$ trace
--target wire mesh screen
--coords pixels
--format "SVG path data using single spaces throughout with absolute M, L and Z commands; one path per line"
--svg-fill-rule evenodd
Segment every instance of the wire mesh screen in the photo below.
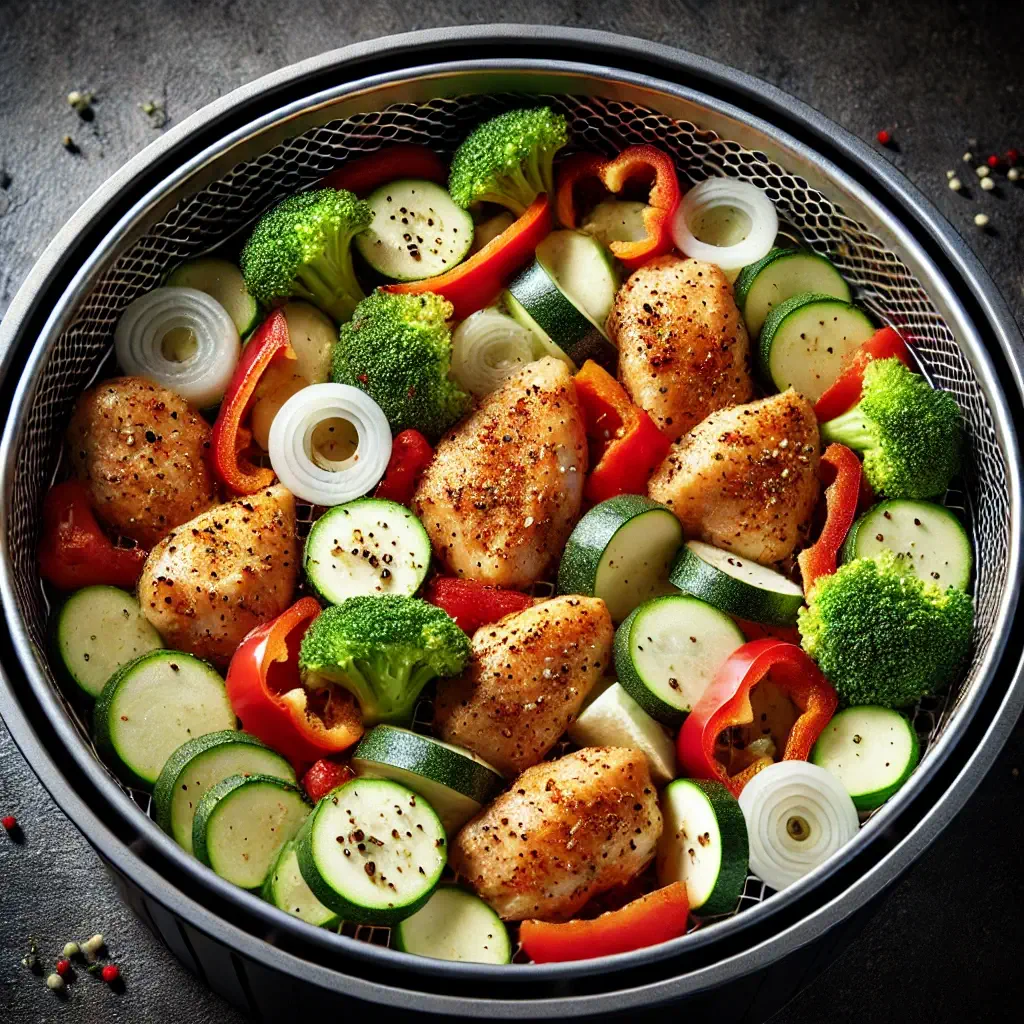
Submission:
M 127 304 L 158 284 L 174 265 L 216 247 L 285 195 L 311 185 L 352 156 L 399 142 L 425 143 L 442 153 L 450 153 L 477 122 L 523 102 L 520 95 L 475 95 L 421 104 L 403 104 L 330 122 L 280 144 L 255 159 L 239 165 L 203 191 L 183 198 L 164 219 L 120 256 L 78 308 L 71 325 L 51 347 L 20 445 L 10 524 L 10 544 L 16 571 L 18 608 L 42 657 L 46 657 L 48 602 L 35 563 L 40 504 L 45 488 L 60 471 L 63 431 L 76 397 L 95 379 L 114 370 L 111 349 L 114 326 Z M 609 155 L 630 144 L 651 143 L 672 154 L 682 175 L 693 183 L 713 175 L 745 179 L 762 188 L 776 206 L 785 236 L 833 260 L 853 288 L 858 302 L 911 337 L 921 369 L 935 385 L 953 392 L 962 407 L 969 437 L 961 488 L 947 496 L 972 531 L 976 554 L 975 659 L 948 694 L 922 702 L 914 721 L 925 750 L 947 725 L 960 699 L 971 687 L 982 655 L 990 643 L 1007 571 L 1010 515 L 1006 476 L 992 418 L 971 367 L 929 297 L 904 264 L 877 237 L 801 179 L 758 153 L 690 124 L 622 101 L 564 95 L 540 97 L 568 117 L 574 148 L 596 150 Z M 78 696 L 62 691 L 52 670 L 49 679 L 88 745 L 88 711 Z M 771 890 L 751 875 L 738 909 L 757 903 Z M 345 926 L 344 933 L 386 944 L 387 930 Z M 429 702 L 418 711 L 417 728 L 429 729 Z M 317 510 L 299 509 L 304 533 Z M 137 791 L 131 795 L 147 811 L 149 795 Z

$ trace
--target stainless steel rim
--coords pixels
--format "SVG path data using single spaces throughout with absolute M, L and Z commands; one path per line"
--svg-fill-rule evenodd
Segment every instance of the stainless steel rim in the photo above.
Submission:
M 323 103 L 392 81 L 420 75 L 439 74 L 454 71 L 461 73 L 512 66 L 519 68 L 536 65 L 539 70 L 551 72 L 568 70 L 620 80 L 696 102 L 725 118 L 741 120 L 774 137 L 783 150 L 825 169 L 828 181 L 848 191 L 890 228 L 904 257 L 918 265 L 929 269 L 928 278 L 931 283 L 942 281 L 944 293 L 939 298 L 948 314 L 958 325 L 958 335 L 967 341 L 976 371 L 984 383 L 991 406 L 1010 449 L 1005 451 L 1014 519 L 1019 522 L 1020 485 L 1014 431 L 1009 410 L 996 381 L 991 361 L 986 354 L 977 331 L 949 285 L 942 279 L 929 256 L 909 231 L 893 221 L 891 213 L 856 181 L 837 167 L 825 161 L 811 148 L 787 134 L 727 103 L 705 94 L 632 73 L 552 61 L 513 60 L 501 62 L 461 62 L 451 65 L 435 65 L 378 76 L 335 88 L 264 116 L 223 139 L 209 150 L 194 157 L 174 175 L 162 181 L 125 214 L 102 247 L 105 252 L 119 241 L 118 234 L 138 222 L 141 212 L 157 204 L 159 197 L 178 181 L 200 171 L 212 161 L 217 153 L 252 135 L 265 125 L 275 123 L 313 105 Z M 781 911 L 801 898 L 841 866 L 837 859 L 785 893 L 777 895 L 760 907 L 747 911 L 740 917 L 656 949 L 600 962 L 600 966 L 587 967 L 558 965 L 514 973 L 538 982 L 570 974 L 576 976 L 587 970 L 608 971 L 620 966 L 632 966 L 672 957 L 755 925 L 754 914 L 763 918 Z M 826 928 L 859 905 L 884 885 L 887 879 L 881 869 L 889 865 L 897 871 L 924 847 L 910 843 L 910 837 L 843 895 L 794 926 L 756 947 L 759 965 L 778 957 L 815 937 L 817 927 Z M 1014 707 L 1018 708 L 1024 700 L 1020 679 L 1016 677 L 985 739 L 940 803 L 936 804 L 912 834 L 916 837 L 927 822 L 946 821 L 962 804 L 1005 738 L 1006 730 L 998 728 L 1008 717 L 1012 725 Z M 194 125 L 215 118 L 220 110 L 259 95 L 280 80 L 300 79 L 311 70 L 340 67 L 375 45 L 366 44 L 320 57 L 247 86 L 190 119 L 137 159 L 141 168 L 146 165 L 145 157 L 155 158 L 157 151 L 168 149 L 177 141 L 186 137 Z M 0 330 L 0 346 L 11 343 L 36 291 L 59 261 L 80 219 L 84 220 L 116 195 L 121 185 L 137 169 L 130 164 L 97 194 L 54 242 L 15 300 L 11 315 Z M 767 87 L 698 58 L 644 43 L 630 43 L 598 33 L 561 33 L 575 43 L 584 37 L 591 45 L 604 47 L 612 54 L 626 52 L 671 62 L 674 67 L 695 74 L 707 74 L 712 83 L 719 78 L 728 79 L 731 84 L 764 91 Z M 1001 640 L 989 653 L 985 667 L 986 683 L 972 693 L 970 711 L 982 700 L 1007 636 L 1007 628 L 1017 596 L 1017 580 L 1020 561 L 1019 531 L 1013 531 L 1010 556 L 1012 584 L 1004 596 L 999 618 Z M 44 346 L 40 344 L 22 378 L 15 401 L 15 416 L 8 425 L 1 454 L 5 469 L 5 485 L 9 486 L 13 463 L 12 456 L 37 369 L 45 358 Z M 264 905 L 247 908 L 250 913 L 266 918 L 276 929 L 296 931 L 307 942 L 323 946 L 326 939 L 337 954 L 339 941 L 346 946 L 345 952 L 361 957 L 381 955 L 361 944 L 323 934 Z M 36 655 L 21 623 L 11 623 L 12 636 L 21 661 L 26 670 L 36 698 L 45 709 L 51 722 L 64 717 L 35 665 Z M 983 297 L 990 328 L 999 343 L 1007 350 L 1014 344 L 1009 323 L 991 285 L 968 260 L 962 259 L 964 276 L 976 283 L 977 293 Z M 40 337 L 51 340 L 59 331 L 62 321 L 88 284 L 92 273 L 103 258 L 98 249 L 81 267 L 55 307 Z M 922 774 L 917 783 L 907 786 L 885 811 L 865 827 L 859 845 L 863 850 L 892 824 L 902 809 L 913 801 L 928 780 Z M 493 969 L 470 965 L 424 965 L 424 961 L 391 952 L 386 955 L 389 964 L 432 973 L 448 973 L 468 978 L 493 979 Z M 151 822 L 144 836 L 145 843 L 155 848 L 182 871 L 194 872 L 193 864 Z M 735 972 L 735 960 L 724 960 L 720 964 L 686 974 L 674 982 L 690 992 L 717 982 L 723 970 Z M 949 247 L 951 231 L 940 223 L 932 210 L 915 201 L 909 204 L 911 213 Z M 139 828 L 138 810 L 104 778 L 93 778 L 92 782 L 105 791 L 121 814 L 130 813 L 133 826 Z M 485 29 L 456 33 L 460 38 L 478 40 L 497 38 L 509 41 L 520 39 L 521 28 L 511 27 L 500 31 Z M 388 43 L 389 50 L 399 51 L 429 45 L 440 36 L 434 32 L 399 38 Z M 939 742 L 934 754 L 936 771 L 959 739 L 951 730 Z M 219 885 L 226 900 L 253 900 L 202 872 L 202 885 L 215 889 Z M 552 1000 L 542 1003 L 531 1002 L 531 1012 L 556 1015 L 568 1012 L 563 1000 Z M 654 992 L 644 988 L 634 994 L 624 991 L 606 996 L 581 997 L 586 1000 L 612 998 L 647 1002 Z M 78 736 L 69 736 L 63 731 L 80 769 L 98 776 L 95 764 L 84 763 L 77 748 Z M 13 601 L 6 549 L 2 561 L 2 588 L 5 601 Z M 914 200 L 887 165 L 882 164 L 888 187 L 901 190 Z M 835 128 L 819 116 L 798 108 L 797 113 L 821 126 Z M 406 999 L 433 999 L 425 994 L 411 995 L 406 989 L 398 989 Z M 210 912 L 191 902 L 189 908 L 201 918 Z M 1009 359 L 1018 387 L 1020 370 L 1016 360 Z M 270 948 L 249 936 L 250 941 L 258 944 L 254 956 Z M 6 542 L 6 521 L 6 517 L 0 523 L 0 530 Z M 497 1003 L 487 1000 L 488 1012 L 494 1013 Z M 514 981 L 509 972 L 504 972 L 503 982 Z M 13 352 L 0 347 L 6 361 Z M 588 1005 L 586 1012 L 596 1012 L 597 1005 Z M 345 978 L 345 985 L 350 988 L 353 979 Z M 309 964 L 304 962 L 303 970 L 308 973 Z M 437 1003 L 431 1008 L 439 1008 L 445 1004 Z M 450 41 L 451 33 L 443 36 Z

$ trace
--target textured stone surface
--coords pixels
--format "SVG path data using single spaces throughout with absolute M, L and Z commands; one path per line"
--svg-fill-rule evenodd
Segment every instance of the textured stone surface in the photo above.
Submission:
M 601 28 L 682 46 L 761 76 L 806 101 L 866 140 L 886 126 L 897 142 L 886 156 L 936 202 L 993 274 L 1021 324 L 1024 320 L 1024 188 L 1008 186 L 983 194 L 972 171 L 962 175 L 970 195 L 948 191 L 945 170 L 962 168 L 960 157 L 973 136 L 981 153 L 1024 147 L 1020 51 L 1024 22 L 1020 4 L 686 2 L 602 3 L 521 1 L 512 8 L 478 2 L 355 4 L 339 0 L 201 2 L 193 0 L 39 2 L 0 0 L 0 314 L 49 239 L 91 191 L 157 134 L 138 104 L 160 100 L 173 122 L 241 83 L 283 65 L 343 43 L 431 25 L 516 20 Z M 860 939 L 776 1020 L 788 1023 L 989 1020 L 1024 997 L 1020 971 L 1024 885 L 1017 865 L 1022 844 L 1020 766 L 1024 737 L 1020 728 L 967 808 L 912 871 L 894 888 Z M 0 834 L 0 1020 L 12 1023 L 54 1021 L 228 1024 L 241 1016 L 203 990 L 125 909 L 92 850 L 48 798 L 0 725 L 0 813 L 15 813 L 24 825 L 24 843 L 16 845 Z M 31 934 L 50 956 L 70 937 L 81 938 L 103 930 L 128 982 L 123 995 L 82 976 L 65 1005 L 18 964 Z M 66 106 L 65 95 L 73 87 L 96 92 L 95 121 L 86 125 Z M 971 221 L 980 210 L 990 214 L 993 230 L 982 234 Z M 60 144 L 70 133 L 82 151 L 73 157 Z

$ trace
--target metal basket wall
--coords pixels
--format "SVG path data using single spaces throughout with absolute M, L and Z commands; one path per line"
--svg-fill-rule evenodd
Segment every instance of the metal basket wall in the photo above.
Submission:
M 854 289 L 856 301 L 912 339 L 920 370 L 937 386 L 953 392 L 963 410 L 968 437 L 963 477 L 945 499 L 969 527 L 975 547 L 975 655 L 958 683 L 947 694 L 922 701 L 913 718 L 927 759 L 929 746 L 952 721 L 959 702 L 973 684 L 977 666 L 991 641 L 999 602 L 1006 580 L 1009 542 L 1009 501 L 1004 464 L 984 394 L 948 326 L 906 266 L 874 235 L 819 192 L 766 157 L 689 123 L 625 102 L 580 96 L 538 97 L 568 117 L 573 147 L 612 154 L 628 144 L 651 143 L 672 154 L 682 175 L 693 183 L 713 175 L 742 178 L 762 188 L 778 210 L 784 236 L 830 258 Z M 448 155 L 477 123 L 523 101 L 514 95 L 473 95 L 418 104 L 402 104 L 326 123 L 277 146 L 253 160 L 239 164 L 217 182 L 184 200 L 118 259 L 79 306 L 71 326 L 58 339 L 43 370 L 19 452 L 9 531 L 19 608 L 7 610 L 24 618 L 33 642 L 45 660 L 50 606 L 36 569 L 38 512 L 45 489 L 62 471 L 62 435 L 75 399 L 94 380 L 114 372 L 111 348 L 114 327 L 125 306 L 158 284 L 169 270 L 182 261 L 216 248 L 284 196 L 313 184 L 349 158 L 396 142 L 424 143 Z M 60 683 L 51 658 L 48 678 L 85 742 L 91 746 L 87 703 Z M 771 892 L 751 875 L 737 911 L 758 902 Z M 383 945 L 388 940 L 387 930 L 345 927 L 345 933 Z M 429 701 L 417 712 L 417 728 L 430 729 Z M 305 533 L 316 512 L 300 506 L 300 530 Z M 145 812 L 150 807 L 148 794 L 127 790 Z

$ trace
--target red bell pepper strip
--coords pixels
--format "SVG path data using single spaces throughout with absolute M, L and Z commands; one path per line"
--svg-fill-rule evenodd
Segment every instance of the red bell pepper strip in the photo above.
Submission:
M 794 626 L 780 626 L 754 622 L 735 616 L 731 616 L 742 632 L 747 641 L 766 639 L 775 639 L 798 645 L 800 644 L 800 637 L 799 630 Z
M 530 259 L 541 240 L 550 232 L 552 223 L 551 206 L 546 194 L 541 194 L 514 223 L 477 252 L 445 274 L 425 280 L 386 285 L 384 291 L 401 294 L 419 294 L 433 292 L 441 295 L 454 305 L 454 318 L 461 320 L 490 304 L 497 296 L 511 275 Z
M 73 590 L 92 585 L 108 585 L 130 590 L 135 587 L 148 554 L 147 550 L 137 547 L 131 549 L 116 547 L 102 530 L 93 512 L 88 485 L 78 480 L 70 480 L 52 487 L 44 499 L 42 514 L 42 530 L 38 554 L 40 575 L 60 590 Z
M 397 144 L 349 161 L 324 177 L 321 182 L 321 187 L 348 190 L 362 199 L 379 186 L 398 179 L 417 179 L 443 183 L 447 180 L 447 168 L 444 161 L 429 147 L 413 144 Z
M 302 777 L 302 785 L 309 799 L 315 803 L 334 789 L 355 777 L 354 771 L 347 765 L 331 760 L 321 758 L 314 763 Z
M 471 635 L 480 627 L 497 621 L 507 615 L 524 610 L 534 604 L 531 596 L 515 590 L 491 587 L 475 581 L 452 577 L 435 576 L 429 583 L 424 596 L 426 600 L 445 611 L 465 633 Z
M 296 356 L 290 345 L 286 317 L 279 308 L 269 314 L 245 346 L 227 390 L 212 431 L 211 442 L 211 461 L 215 472 L 224 485 L 239 494 L 252 494 L 270 485 L 275 478 L 272 469 L 257 467 L 245 453 L 251 435 L 242 422 L 253 404 L 256 390 L 262 376 L 273 361 L 282 358 L 295 360 Z
M 736 797 L 755 773 L 777 760 L 806 760 L 814 743 L 836 710 L 838 699 L 836 692 L 807 654 L 797 645 L 774 639 L 764 639 L 746 643 L 731 654 L 683 723 L 677 739 L 677 753 L 681 767 L 686 776 L 721 781 Z M 800 712 L 788 733 L 781 759 L 762 755 L 733 775 L 716 755 L 722 737 L 729 742 L 731 729 L 752 724 L 754 716 L 750 692 L 770 673 L 770 682 L 783 691 Z
M 582 152 L 570 156 L 559 166 L 556 190 L 555 209 L 557 219 L 564 227 L 576 229 L 578 221 L 578 209 L 584 204 L 578 204 L 579 192 L 586 192 L 585 203 L 595 205 L 606 192 L 599 175 L 609 160 L 596 154 Z
M 312 692 L 303 685 L 298 666 L 299 647 L 303 634 L 320 612 L 320 605 L 313 597 L 304 597 L 274 619 L 257 627 L 246 636 L 232 658 L 226 677 L 226 689 L 230 702 L 244 729 L 296 763 L 308 763 L 349 748 L 362 734 L 362 725 L 358 706 L 346 691 L 329 690 L 326 697 L 320 692 Z
M 814 411 L 819 422 L 825 422 L 838 416 L 852 408 L 860 399 L 863 383 L 863 376 L 868 363 L 875 359 L 898 358 L 907 366 L 911 365 L 909 349 L 900 334 L 893 327 L 883 327 L 855 351 L 840 372 L 839 376 L 821 396 L 815 405 Z
M 401 432 L 394 438 L 390 458 L 384 475 L 375 491 L 375 497 L 393 501 L 402 504 L 407 504 L 411 501 L 420 477 L 433 458 L 433 449 L 423 434 L 414 429 L 408 429 Z
M 527 920 L 521 923 L 519 935 L 523 949 L 535 963 L 545 963 L 587 959 L 618 954 L 658 944 L 685 934 L 689 920 L 689 901 L 685 883 L 677 882 L 647 894 L 621 908 L 589 920 L 577 919 L 562 923 Z
M 583 410 L 587 435 L 590 442 L 590 464 L 592 468 L 585 483 L 584 494 L 590 501 L 599 502 L 623 493 L 644 494 L 651 475 L 667 454 L 671 446 L 671 440 L 660 431 L 649 415 L 631 402 L 622 386 L 605 370 L 592 360 L 587 360 L 574 378 L 576 392 Z
M 610 251 L 629 269 L 635 269 L 653 258 L 669 251 L 672 246 L 670 225 L 682 196 L 674 164 L 669 155 L 649 145 L 630 146 L 612 160 L 604 161 L 592 154 L 581 154 L 567 160 L 560 171 L 556 200 L 556 209 L 561 222 L 571 228 L 577 227 L 576 192 L 588 179 L 596 177 L 609 193 L 618 194 L 631 182 L 650 182 L 646 208 L 642 214 L 648 237 L 637 241 L 613 241 L 609 243 Z
M 821 576 L 834 574 L 837 568 L 839 552 L 855 518 L 861 493 L 862 466 L 859 459 L 852 450 L 841 444 L 831 444 L 822 455 L 819 471 L 824 479 L 830 478 L 825 489 L 826 519 L 816 542 L 797 556 L 805 594 L 809 594 L 815 581 Z

